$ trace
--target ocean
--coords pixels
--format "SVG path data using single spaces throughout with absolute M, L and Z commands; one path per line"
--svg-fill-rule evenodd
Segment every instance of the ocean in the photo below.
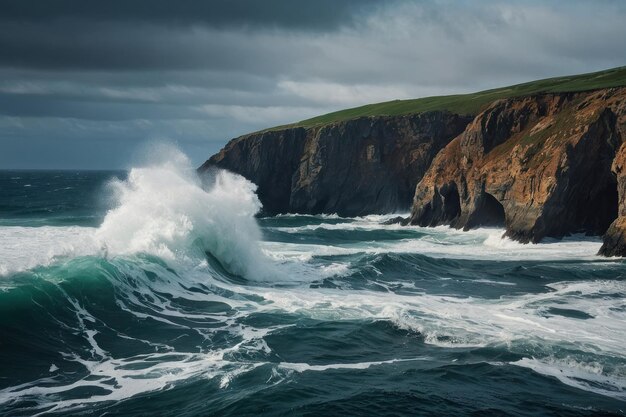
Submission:
M 183 156 L 123 172 L 75 171 L 0 171 L 0 416 L 61 415 L 116 416 L 378 416 L 440 415 L 559 416 L 625 415 L 626 406 L 626 265 L 623 260 L 595 256 L 602 243 L 598 237 L 575 236 L 559 241 L 524 245 L 502 238 L 503 229 L 481 229 L 465 232 L 444 227 L 428 228 L 382 224 L 398 214 L 352 218 L 287 214 L 268 218 L 254 218 L 260 207 L 254 184 L 226 171 L 200 182 Z

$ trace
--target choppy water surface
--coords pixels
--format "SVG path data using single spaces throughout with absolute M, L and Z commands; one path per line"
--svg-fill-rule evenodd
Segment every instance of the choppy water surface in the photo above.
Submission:
M 501 238 L 502 230 L 488 229 L 464 232 L 443 228 L 423 228 L 381 224 L 387 217 L 348 218 L 288 215 L 254 220 L 259 205 L 252 183 L 223 172 L 202 189 L 182 160 L 123 172 L 0 172 L 0 415 L 329 415 L 481 415 L 623 415 L 626 408 L 626 290 L 624 262 L 595 257 L 601 242 L 596 238 L 578 237 L 535 245 L 522 245 Z

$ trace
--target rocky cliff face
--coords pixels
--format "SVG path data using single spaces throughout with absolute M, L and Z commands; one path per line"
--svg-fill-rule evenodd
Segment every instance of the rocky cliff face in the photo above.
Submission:
M 427 226 L 446 224 L 467 229 L 483 225 L 505 225 L 507 235 L 522 242 L 537 242 L 547 236 L 558 237 L 577 232 L 603 234 L 611 224 L 602 253 L 626 255 L 626 206 L 624 202 L 626 194 L 626 151 L 623 146 L 626 114 L 626 88 L 617 88 L 584 93 L 548 94 L 502 100 L 493 103 L 473 120 L 464 131 L 440 152 L 416 188 L 410 223 Z M 621 218 L 617 219 L 619 204 Z
M 242 175 L 258 185 L 258 195 L 264 207 L 264 214 L 292 213 L 337 213 L 344 216 L 355 216 L 409 209 L 415 188 L 437 153 L 463 131 L 472 118 L 445 112 L 428 112 L 417 115 L 368 117 L 311 128 L 291 128 L 261 132 L 233 139 L 217 154 L 200 167 L 201 172 L 214 167 L 224 168 Z

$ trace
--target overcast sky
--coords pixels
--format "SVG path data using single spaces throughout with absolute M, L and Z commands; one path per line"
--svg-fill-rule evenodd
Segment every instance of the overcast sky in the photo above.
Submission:
M 626 1 L 535 1 L 301 0 L 108 0 L 0 0 L 0 168 L 128 168 L 137 156 L 137 149 L 147 142 L 164 139 L 178 144 L 198 165 L 235 136 L 266 127 L 293 122 L 338 109 L 387 100 L 473 91 L 552 76 L 580 73 L 626 65 Z

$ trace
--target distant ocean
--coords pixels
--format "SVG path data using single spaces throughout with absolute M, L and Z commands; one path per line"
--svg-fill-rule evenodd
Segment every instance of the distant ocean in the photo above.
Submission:
M 596 257 L 601 240 L 583 236 L 525 246 L 500 237 L 503 230 L 485 229 L 463 232 L 445 227 L 425 228 L 381 224 L 395 215 L 354 218 L 294 215 L 254 219 L 260 206 L 251 183 L 233 174 L 221 173 L 201 185 L 188 165 L 168 162 L 124 172 L 0 171 L 0 415 L 195 416 L 213 415 L 258 416 L 552 415 L 557 416 L 624 415 L 626 408 L 626 267 L 625 261 Z

